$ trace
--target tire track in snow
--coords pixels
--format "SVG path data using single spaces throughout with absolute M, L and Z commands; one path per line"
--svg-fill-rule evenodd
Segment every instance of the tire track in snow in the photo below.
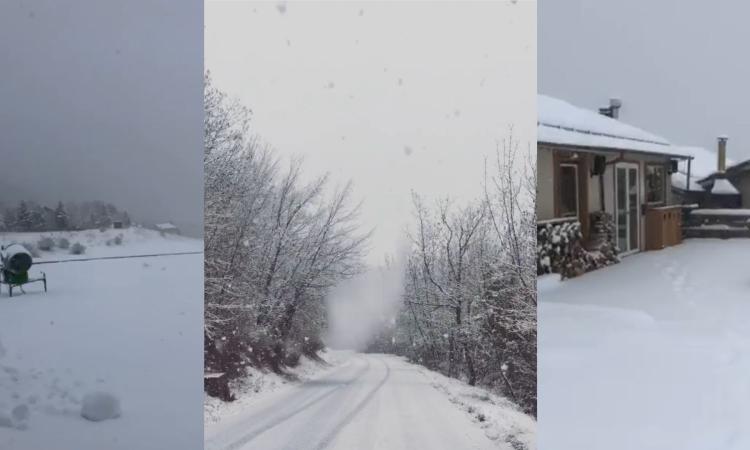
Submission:
M 370 369 L 370 361 L 365 358 L 366 366 L 358 371 L 354 376 L 343 383 L 333 388 L 305 403 L 297 409 L 281 416 L 276 419 L 245 435 L 241 438 L 224 447 L 224 450 L 238 450 L 249 443 L 256 438 L 267 431 L 277 426 L 307 409 L 345 387 L 347 387 L 360 378 Z
M 387 381 L 390 375 L 390 368 L 385 360 L 381 359 L 380 360 L 386 368 L 386 373 L 383 378 L 350 413 L 345 416 L 343 420 L 320 441 L 314 448 L 314 450 L 322 450 L 329 446 L 342 429 L 350 423 L 353 419 L 369 402 L 380 389 Z

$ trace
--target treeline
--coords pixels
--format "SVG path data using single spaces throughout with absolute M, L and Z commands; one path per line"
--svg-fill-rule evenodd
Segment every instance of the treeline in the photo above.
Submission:
M 207 74 L 205 82 L 205 337 L 205 370 L 224 374 L 217 385 L 206 386 L 210 394 L 231 399 L 226 383 L 230 378 L 242 376 L 244 366 L 266 367 L 281 373 L 285 366 L 294 366 L 302 353 L 314 357 L 323 346 L 321 336 L 326 324 L 324 297 L 328 289 L 342 279 L 353 276 L 361 269 L 360 260 L 368 234 L 361 232 L 357 224 L 359 205 L 352 202 L 350 185 L 331 187 L 327 175 L 305 181 L 300 160 L 284 163 L 249 131 L 250 111 L 212 87 Z
M 522 161 L 515 161 L 517 144 L 511 138 L 503 142 L 486 171 L 484 197 L 472 203 L 460 206 L 445 200 L 429 206 L 416 194 L 413 199 L 414 225 L 410 231 L 411 249 L 405 268 L 403 305 L 394 324 L 386 324 L 370 349 L 396 353 L 452 377 L 462 378 L 472 385 L 479 384 L 497 389 L 529 413 L 536 416 L 536 231 L 534 202 L 536 185 L 534 165 L 529 164 L 524 175 Z
M 54 206 L 47 206 L 31 201 L 22 200 L 17 205 L 9 207 L 0 207 L 0 231 L 30 232 L 41 231 L 57 231 L 102 228 L 110 228 L 115 221 L 120 222 L 126 227 L 130 225 L 130 219 L 127 212 L 119 210 L 112 204 L 99 201 L 75 202 L 59 202 Z

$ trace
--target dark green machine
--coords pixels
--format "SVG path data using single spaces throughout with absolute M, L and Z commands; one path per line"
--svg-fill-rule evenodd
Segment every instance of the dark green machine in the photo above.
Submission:
M 0 294 L 2 284 L 8 285 L 9 290 L 9 294 L 12 298 L 14 287 L 18 287 L 23 293 L 23 285 L 35 282 L 42 282 L 44 286 L 44 291 L 47 291 L 46 275 L 42 272 L 40 277 L 34 278 L 30 278 L 28 272 L 33 263 L 32 256 L 26 248 L 19 244 L 12 244 L 5 247 L 0 248 Z

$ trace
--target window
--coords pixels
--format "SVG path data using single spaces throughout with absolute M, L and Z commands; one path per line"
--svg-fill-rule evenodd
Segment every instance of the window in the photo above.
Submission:
M 579 195 L 578 190 L 578 167 L 574 164 L 560 164 L 560 181 L 559 185 L 560 193 L 560 203 L 559 207 L 561 217 L 574 217 L 578 216 L 579 210 L 578 199 Z
M 664 204 L 666 201 L 666 173 L 665 166 L 659 165 L 646 165 L 646 172 L 645 182 L 646 186 L 646 202 L 650 204 Z

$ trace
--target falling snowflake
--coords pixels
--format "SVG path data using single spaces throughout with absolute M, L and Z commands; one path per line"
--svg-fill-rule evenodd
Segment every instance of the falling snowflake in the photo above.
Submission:
M 276 7 L 280 14 L 285 14 L 287 9 L 286 2 L 280 2 L 276 4 Z

